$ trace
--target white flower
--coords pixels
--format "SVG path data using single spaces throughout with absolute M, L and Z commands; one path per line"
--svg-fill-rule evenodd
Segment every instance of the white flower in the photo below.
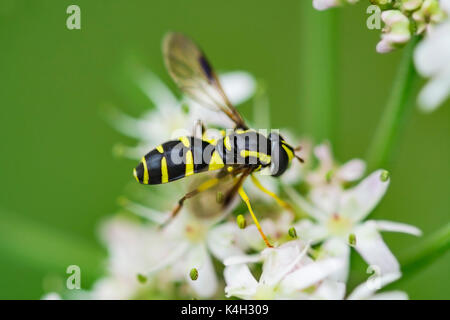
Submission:
M 192 135 L 196 124 L 199 119 L 206 125 L 214 125 L 226 128 L 233 128 L 233 123 L 226 115 L 206 108 L 187 98 L 179 100 L 156 75 L 151 72 L 146 72 L 138 77 L 137 82 L 140 88 L 146 95 L 155 108 L 145 113 L 139 118 L 134 118 L 114 108 L 108 110 L 107 115 L 112 125 L 120 132 L 138 140 L 138 145 L 134 147 L 116 146 L 115 152 L 130 158 L 137 159 L 157 145 L 165 141 L 184 135 Z M 253 96 L 255 89 L 255 79 L 249 74 L 242 71 L 236 71 L 220 74 L 220 80 L 225 92 L 233 104 L 238 105 L 244 102 Z M 184 104 L 188 108 L 183 108 Z
M 422 232 L 413 226 L 389 221 L 377 221 L 371 220 L 363 221 L 376 206 L 387 190 L 390 181 L 385 176 L 383 170 L 377 170 L 353 188 L 344 190 L 338 187 L 321 188 L 312 190 L 309 196 L 310 202 L 305 199 L 293 190 L 288 190 L 290 197 L 316 221 L 302 220 L 295 226 L 299 238 L 312 240 L 313 243 L 324 242 L 323 249 L 327 254 L 339 257 L 348 264 L 349 252 L 349 237 L 355 237 L 353 246 L 368 264 L 379 268 L 382 274 L 399 272 L 399 264 L 381 237 L 380 231 L 402 232 L 418 236 Z M 343 268 L 340 274 L 340 280 L 346 281 L 348 269 Z
M 54 292 L 51 292 L 46 294 L 40 299 L 43 300 L 62 300 L 62 298 L 59 294 Z
M 209 218 L 196 216 L 185 207 L 164 229 L 160 230 L 157 226 L 166 220 L 168 215 L 128 201 L 125 208 L 156 223 L 156 225 L 144 225 L 123 219 L 114 219 L 104 224 L 102 231 L 103 238 L 109 252 L 108 271 L 109 275 L 96 283 L 91 293 L 91 297 L 95 299 L 127 299 L 137 297 L 143 292 L 152 289 L 167 293 L 171 289 L 174 282 L 182 282 L 188 284 L 197 296 L 205 298 L 212 297 L 218 289 L 218 279 L 211 260 L 211 252 L 218 260 L 223 260 L 230 256 L 243 254 L 247 246 L 235 223 L 226 223 L 214 226 L 227 212 L 219 216 Z M 192 268 L 197 268 L 199 278 L 194 281 L 190 278 L 189 273 Z M 138 275 L 142 275 L 148 278 L 145 285 L 138 281 Z
M 412 16 L 417 25 L 417 29 L 416 33 L 420 34 L 426 31 L 430 32 L 432 27 L 436 24 L 441 22 L 445 19 L 446 15 L 440 6 L 438 0 L 424 0 L 422 5 L 419 10 L 415 11 Z
M 401 5 L 402 12 L 403 11 L 414 11 L 420 8 L 423 2 L 423 0 L 402 0 Z
M 410 40 L 411 36 L 410 29 L 410 24 L 409 20 L 401 11 L 397 10 L 387 10 L 382 12 L 381 18 L 385 24 L 381 38 L 380 42 L 378 43 L 376 48 L 377 52 L 382 53 L 386 53 L 391 51 L 403 45 Z
M 327 277 L 340 268 L 340 261 L 336 259 L 324 259 L 317 261 L 313 261 L 307 254 L 309 246 L 298 240 L 288 242 L 277 248 L 267 248 L 257 258 L 263 261 L 263 266 L 262 273 L 258 281 L 255 278 L 247 265 L 242 263 L 229 265 L 225 268 L 224 274 L 226 283 L 225 293 L 227 297 L 235 296 L 244 299 L 306 299 L 313 298 L 315 293 Z M 258 261 L 257 259 L 251 260 L 250 258 L 249 262 L 254 262 Z
M 320 10 L 320 11 L 339 6 L 344 4 L 347 3 L 353 4 L 358 2 L 360 0 L 313 0 L 313 6 L 316 10 Z
M 339 166 L 335 161 L 332 154 L 331 149 L 328 143 L 325 143 L 314 147 L 314 154 L 319 162 L 318 167 L 306 174 L 306 180 L 311 187 L 316 188 L 324 186 L 336 185 L 340 186 L 348 182 L 356 181 L 363 176 L 366 166 L 364 161 L 360 159 L 353 159 Z
M 430 79 L 429 81 L 421 91 L 418 98 L 418 102 L 421 109 L 428 112 L 433 111 L 447 99 L 450 93 L 450 20 L 448 17 L 446 21 L 438 25 L 430 32 L 426 36 L 418 45 L 414 54 L 414 59 L 417 70 L 421 75 Z M 450 0 L 442 0 L 440 3 L 441 7 L 448 14 L 450 14 Z

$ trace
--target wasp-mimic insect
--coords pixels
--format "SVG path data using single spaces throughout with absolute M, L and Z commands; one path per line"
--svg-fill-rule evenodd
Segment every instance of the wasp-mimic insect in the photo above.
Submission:
M 245 179 L 249 176 L 258 188 L 275 199 L 283 207 L 290 208 L 288 204 L 281 200 L 273 193 L 263 187 L 253 173 L 268 167 L 272 176 L 277 177 L 283 174 L 294 157 L 301 161 L 300 157 L 296 156 L 293 148 L 278 134 L 272 133 L 267 136 L 249 129 L 242 117 L 230 102 L 224 92 L 216 74 L 206 57 L 195 43 L 184 35 L 177 33 L 169 33 L 163 40 L 163 52 L 166 66 L 172 78 L 186 95 L 206 107 L 225 113 L 235 124 L 232 133 L 215 140 L 206 139 L 203 134 L 199 137 L 191 136 L 183 136 L 178 139 L 166 142 L 158 146 L 143 157 L 140 163 L 134 170 L 134 175 L 137 181 L 142 184 L 163 184 L 206 171 L 217 171 L 216 176 L 202 184 L 196 189 L 184 195 L 172 212 L 171 219 L 179 212 L 183 205 L 184 201 L 218 184 L 222 179 L 231 175 L 235 180 L 233 185 L 223 198 L 223 206 L 228 205 L 237 192 L 246 204 L 257 227 L 267 246 L 271 247 L 255 216 L 247 196 L 242 186 Z

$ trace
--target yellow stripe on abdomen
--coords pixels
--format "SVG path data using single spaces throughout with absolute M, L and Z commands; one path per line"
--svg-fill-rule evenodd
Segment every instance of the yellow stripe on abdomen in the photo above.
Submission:
M 168 178 L 168 172 L 167 161 L 165 157 L 162 157 L 161 162 L 161 183 L 167 183 L 169 181 Z
M 194 174 L 194 164 L 192 152 L 191 150 L 188 150 L 186 154 L 186 160 L 185 167 L 186 165 L 185 172 L 185 176 L 189 176 Z
M 217 150 L 215 150 L 212 154 L 209 164 L 208 170 L 211 171 L 217 170 L 222 168 L 224 167 L 224 163 Z
M 143 165 L 144 170 L 143 179 L 143 184 L 148 184 L 149 182 L 149 174 L 147 164 L 145 157 L 143 157 L 141 161 Z

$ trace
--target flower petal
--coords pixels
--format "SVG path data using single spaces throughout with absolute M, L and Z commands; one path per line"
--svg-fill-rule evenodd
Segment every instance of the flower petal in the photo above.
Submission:
M 422 231 L 416 227 L 408 224 L 382 220 L 377 220 L 373 222 L 375 222 L 377 227 L 379 231 L 396 232 L 405 233 L 417 236 L 421 236 L 422 235 Z
M 218 281 L 217 276 L 210 257 L 206 249 L 205 245 L 201 244 L 192 248 L 189 252 L 186 261 L 181 261 L 185 266 L 185 274 L 186 280 L 194 290 L 200 297 L 212 297 L 217 290 L 218 286 Z M 198 272 L 198 277 L 195 281 L 190 278 L 190 271 L 192 268 L 196 268 Z
M 319 186 L 312 189 L 309 193 L 309 198 L 313 204 L 329 217 L 339 211 L 339 204 L 343 191 L 340 186 L 331 184 L 332 185 Z
M 401 272 L 395 272 L 379 276 L 371 276 L 368 280 L 356 287 L 353 291 L 348 297 L 347 299 L 352 300 L 359 300 L 368 299 L 372 298 L 375 292 L 390 283 L 397 280 L 401 277 Z
M 259 281 L 261 285 L 272 286 L 277 284 L 286 274 L 290 272 L 301 259 L 306 256 L 307 250 L 309 249 L 309 245 L 304 245 L 302 241 L 298 240 L 290 241 L 277 248 L 267 248 L 261 253 L 263 257 L 264 261 L 262 273 Z
M 285 276 L 281 283 L 281 286 L 286 289 L 297 290 L 301 290 L 311 286 L 323 280 L 338 270 L 342 267 L 342 262 L 340 259 L 332 258 L 327 259 L 319 260 L 306 265 L 301 267 Z
M 311 220 L 307 219 L 303 219 L 298 222 L 294 227 L 299 238 L 305 240 L 311 241 L 314 244 L 319 242 L 326 238 L 328 234 L 327 228 L 322 224 L 314 224 Z
M 231 256 L 225 259 L 224 261 L 224 265 L 227 266 L 239 264 L 244 264 L 260 262 L 262 260 L 262 256 L 259 254 L 246 255 L 242 254 L 242 255 Z
M 316 156 L 320 163 L 319 164 L 320 168 L 325 170 L 326 171 L 331 170 L 333 166 L 333 157 L 331 149 L 329 144 L 327 143 L 323 143 L 323 144 L 316 146 L 313 151 L 315 156 Z
M 418 99 L 418 103 L 422 111 L 429 112 L 433 111 L 445 101 L 449 97 L 450 93 L 450 71 L 444 72 L 430 79 L 426 85 L 422 89 L 419 94 Z
M 344 300 L 346 287 L 345 283 L 333 280 L 327 279 L 322 281 L 313 295 L 313 299 L 318 300 L 318 299 L 323 300 Z
M 254 77 L 250 74 L 246 72 L 242 71 L 234 71 L 220 74 L 219 77 L 224 91 L 230 100 L 232 104 L 236 105 L 240 104 L 244 102 L 253 96 L 255 91 L 256 85 Z
M 389 178 L 386 182 L 380 179 L 383 170 L 377 170 L 366 178 L 355 187 L 344 192 L 342 194 L 340 205 L 339 214 L 343 215 L 356 222 L 362 220 L 373 210 L 384 195 L 389 185 Z
M 356 242 L 355 248 L 363 258 L 371 267 L 376 268 L 380 271 L 381 275 L 389 273 L 397 273 L 401 271 L 397 260 L 386 245 L 378 231 L 376 224 L 372 221 L 369 221 L 361 225 L 360 225 L 355 228 Z
M 58 293 L 54 292 L 51 292 L 46 294 L 40 299 L 43 300 L 62 300 L 62 298 Z
M 321 11 L 326 10 L 330 8 L 339 6 L 340 5 L 340 1 L 338 0 L 313 0 L 313 7 L 317 10 Z
M 339 179 L 345 181 L 355 181 L 361 178 L 363 175 L 365 171 L 366 167 L 366 165 L 364 161 L 360 159 L 354 159 L 347 162 L 341 166 L 338 170 L 336 174 Z
M 229 257 L 233 256 L 242 255 L 248 247 L 239 235 L 240 230 L 241 231 L 235 223 L 225 223 L 211 229 L 208 233 L 207 239 L 207 243 L 210 250 L 216 258 L 222 261 Z
M 341 268 L 334 273 L 331 278 L 337 281 L 343 282 L 347 282 L 350 269 L 350 248 L 347 243 L 346 243 L 340 238 L 331 238 L 322 245 L 321 249 L 327 256 L 341 260 Z
M 407 300 L 409 299 L 408 294 L 402 291 L 389 291 L 387 292 L 379 293 L 374 295 L 369 299 L 374 300 Z
M 303 210 L 310 216 L 318 221 L 324 222 L 328 220 L 328 215 L 319 209 L 312 205 L 305 199 L 296 191 L 291 187 L 289 187 L 285 186 L 284 189 L 289 197 Z
M 258 283 L 251 273 L 247 265 L 243 264 L 237 265 L 227 266 L 224 271 L 224 276 L 226 284 L 225 291 L 226 297 L 235 296 L 244 299 L 251 299 L 255 294 L 257 289 Z
M 154 103 L 156 107 L 160 110 L 171 108 L 178 106 L 178 102 L 176 97 L 167 86 L 157 75 L 150 71 L 143 73 L 137 77 L 137 83 L 140 89 L 146 94 L 150 101 Z

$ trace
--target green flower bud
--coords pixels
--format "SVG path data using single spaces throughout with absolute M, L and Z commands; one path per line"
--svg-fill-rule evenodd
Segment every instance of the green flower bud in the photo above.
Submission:
M 388 181 L 390 177 L 390 173 L 386 170 L 384 170 L 381 172 L 380 179 L 382 182 L 386 182 Z
M 288 231 L 289 236 L 294 239 L 298 238 L 297 237 L 297 233 L 295 228 L 293 227 L 291 227 Z
M 349 237 L 348 241 L 350 246 L 355 246 L 356 244 L 356 235 L 353 233 L 349 235 Z
M 137 279 L 139 283 L 144 284 L 146 283 L 147 279 L 147 277 L 142 274 L 137 274 Z
M 196 268 L 192 268 L 190 271 L 190 278 L 194 281 L 198 279 L 198 270 Z
M 182 111 L 184 114 L 188 114 L 189 112 L 189 106 L 185 103 L 184 102 L 181 106 Z
M 236 221 L 237 219 L 237 224 L 240 229 L 244 229 L 246 226 L 246 221 L 243 215 L 238 215 Z
M 325 178 L 328 184 L 329 183 L 330 183 L 332 179 L 334 173 L 333 170 L 331 170 L 327 172 L 325 176 Z

